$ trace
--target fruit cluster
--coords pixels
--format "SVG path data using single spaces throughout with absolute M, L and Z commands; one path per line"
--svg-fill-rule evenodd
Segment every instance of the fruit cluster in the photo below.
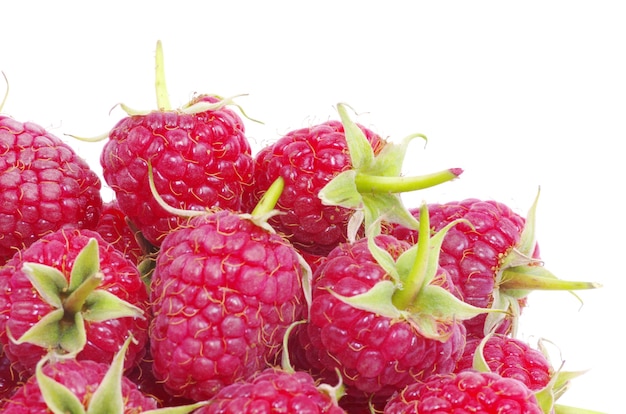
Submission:
M 572 290 L 597 288 L 597 283 L 558 280 L 542 263 L 534 231 L 536 200 L 525 217 L 498 200 L 468 199 L 438 204 L 404 205 L 400 194 L 438 185 L 457 179 L 463 170 L 452 168 L 420 176 L 405 176 L 400 173 L 409 142 L 425 138 L 418 133 L 396 143 L 351 120 L 346 104 L 337 104 L 338 118 L 293 131 L 253 153 L 243 125 L 249 119 L 232 98 L 201 94 L 181 108 L 171 109 L 165 87 L 161 42 L 157 42 L 156 64 L 157 110 L 135 111 L 122 105 L 127 114 L 107 134 L 100 158 L 104 182 L 115 192 L 113 200 L 102 200 L 100 179 L 67 143 L 37 125 L 0 114 L 0 394 L 3 413 L 452 413 L 543 413 L 576 412 L 556 403 L 576 374 L 551 363 L 541 341 L 536 347 L 517 338 L 517 322 L 533 289 Z

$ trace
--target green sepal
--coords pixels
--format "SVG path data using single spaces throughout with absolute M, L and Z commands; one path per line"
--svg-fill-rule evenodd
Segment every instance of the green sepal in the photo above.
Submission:
M 361 294 L 347 297 L 339 294 L 330 289 L 330 293 L 343 302 L 356 308 L 395 320 L 404 320 L 412 324 L 421 335 L 427 338 L 442 341 L 448 340 L 449 334 L 448 326 L 455 322 L 471 318 L 489 310 L 475 307 L 460 300 L 442 287 L 434 285 L 424 286 L 412 309 L 408 310 L 401 310 L 396 307 L 392 299 L 397 287 L 392 280 L 384 280 L 377 283 L 369 290 Z
M 211 404 L 211 399 L 206 401 L 198 402 L 185 405 L 170 407 L 165 407 L 157 409 L 149 410 L 143 412 L 143 414 L 185 414 L 192 413 L 193 411 L 205 406 Z
M 142 309 L 125 301 L 117 296 L 106 290 L 94 290 L 85 300 L 86 309 L 82 313 L 85 320 L 93 322 L 101 322 L 107 320 L 128 317 L 141 318 L 142 320 L 145 316 Z
M 427 203 L 423 202 L 420 208 L 420 219 L 418 229 L 418 234 L 419 242 L 403 253 L 398 260 L 396 266 L 400 274 L 400 281 L 399 288 L 395 295 L 394 301 L 399 308 L 403 309 L 411 307 L 419 293 L 421 289 L 431 283 L 436 276 L 439 269 L 439 258 L 444 238 L 447 233 L 452 227 L 461 222 L 468 222 L 463 219 L 456 220 L 450 223 L 433 235 L 431 235 L 430 222 Z
M 14 338 L 8 330 L 9 338 L 16 344 L 30 343 L 40 346 L 41 348 L 53 350 L 62 350 L 64 354 L 75 355 L 82 350 L 86 343 L 86 333 L 82 316 L 80 313 L 74 314 L 72 323 L 67 323 L 68 319 L 63 310 L 64 309 L 56 309 L 43 316 L 37 323 L 32 326 L 18 338 Z
M 337 109 L 344 128 L 344 133 L 353 168 L 356 170 L 365 169 L 369 169 L 374 162 L 375 158 L 375 155 L 373 150 L 363 131 L 351 120 L 346 111 L 346 105 L 341 103 L 337 105 Z
M 492 333 L 489 333 L 481 340 L 474 353 L 473 358 L 472 368 L 480 372 L 492 372 L 484 356 L 484 347 L 489 340 L 493 335 Z
M 436 285 L 427 285 L 422 288 L 418 297 L 412 308 L 405 313 L 405 318 L 413 322 L 420 333 L 427 338 L 443 341 L 447 340 L 451 332 L 447 328 L 454 323 L 472 318 L 486 312 L 493 312 L 496 310 L 485 309 L 473 306 L 459 299 L 446 289 Z
M 419 226 L 419 223 L 406 207 L 403 202 L 399 194 L 394 193 L 374 192 L 370 192 L 361 194 L 363 215 L 363 223 L 366 228 L 375 223 L 379 217 L 384 217 L 386 222 L 396 223 L 404 227 L 415 229 Z
M 524 265 L 507 268 L 502 271 L 502 275 L 499 284 L 500 290 L 510 296 L 520 298 L 527 296 L 532 290 L 559 290 L 566 291 L 592 289 L 601 287 L 600 283 L 583 281 L 571 281 L 559 279 L 547 269 L 542 266 Z
M 86 280 L 95 275 L 100 271 L 99 249 L 97 240 L 92 238 L 88 242 L 85 247 L 81 249 L 76 258 L 70 273 L 70 280 L 68 290 L 72 292 L 79 288 Z
M 7 328 L 7 333 L 13 343 L 17 344 L 28 343 L 32 343 L 48 349 L 55 347 L 59 344 L 61 336 L 61 331 L 59 328 L 60 323 L 63 319 L 64 313 L 62 309 L 56 309 L 44 315 L 41 319 L 18 338 L 14 338 L 10 331 Z
M 420 138 L 427 142 L 426 136 L 419 133 L 405 136 L 399 143 L 386 142 L 386 145 L 384 145 L 376 158 L 376 162 L 372 163 L 368 171 L 368 174 L 373 176 L 388 177 L 401 177 L 403 162 L 408 150 L 409 144 L 416 138 Z
M 396 289 L 396 284 L 389 280 L 383 280 L 375 284 L 372 288 L 361 294 L 350 296 L 344 296 L 337 293 L 329 288 L 329 292 L 334 296 L 343 302 L 352 306 L 355 308 L 367 311 L 385 317 L 393 319 L 400 319 L 403 313 L 392 303 L 392 296 Z
M 553 414 L 609 414 L 607 413 L 594 410 L 586 409 L 575 407 L 567 406 L 559 404 L 555 404 L 553 407 Z
M 22 270 L 35 289 L 43 299 L 47 303 L 54 307 L 60 308 L 62 305 L 61 295 L 67 290 L 67 279 L 59 270 L 53 267 L 36 263 L 24 263 Z
M 383 269 L 389 276 L 395 284 L 401 283 L 400 277 L 400 273 L 397 262 L 393 258 L 389 252 L 377 245 L 375 241 L 376 233 L 367 232 L 367 236 L 368 250 L 378 265 L 382 267 Z M 371 226 L 370 229 L 378 229 L 379 226 Z
M 49 410 L 55 414 L 85 414 L 85 410 L 83 405 L 76 395 L 69 390 L 66 386 L 49 377 L 43 373 L 43 366 L 48 362 L 49 357 L 45 356 L 37 364 L 35 374 L 38 385 L 43 398 Z
M 538 262 L 538 260 L 532 257 L 536 244 L 536 214 L 540 193 L 540 189 L 539 189 L 533 203 L 527 213 L 525 221 L 524 227 L 520 236 L 520 240 L 515 247 L 515 249 L 504 257 L 500 264 L 501 268 L 515 267 L 521 265 L 527 265 L 534 262 Z
M 362 195 L 358 191 L 356 184 L 357 171 L 355 169 L 351 169 L 339 173 L 320 190 L 318 195 L 324 205 L 335 205 L 351 209 L 356 209 L 361 208 L 363 201 Z
M 124 413 L 124 403 L 122 391 L 122 380 L 124 368 L 124 364 L 125 354 L 133 338 L 130 334 L 120 349 L 115 355 L 106 373 L 95 392 L 93 394 L 88 405 L 87 414 L 99 414 L 120 413 Z

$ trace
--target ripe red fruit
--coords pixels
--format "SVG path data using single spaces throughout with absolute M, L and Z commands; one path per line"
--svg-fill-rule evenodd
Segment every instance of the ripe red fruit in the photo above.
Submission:
M 275 179 L 282 177 L 285 182 L 285 188 L 277 204 L 277 209 L 282 213 L 274 218 L 271 224 L 288 238 L 299 250 L 318 256 L 324 256 L 339 244 L 357 238 L 383 214 L 388 220 L 410 226 L 415 224 L 415 220 L 404 208 L 399 193 L 426 188 L 455 179 L 463 172 L 456 168 L 416 177 L 401 177 L 401 169 L 407 146 L 412 139 L 423 136 L 419 134 L 408 135 L 398 144 L 385 141 L 372 131 L 355 123 L 349 118 L 345 105 L 340 103 L 337 107 L 342 122 L 330 121 L 311 127 L 292 131 L 274 143 L 262 149 L 255 158 L 255 183 L 249 203 L 255 204 Z
M 159 407 L 175 407 L 192 404 L 195 402 L 188 399 L 175 397 L 166 391 L 163 385 L 162 381 L 157 380 L 153 372 L 153 358 L 151 357 L 148 344 L 144 357 L 129 371 L 123 375 L 137 385 L 138 390 L 145 394 L 150 396 L 156 400 Z
M 338 244 L 347 240 L 347 223 L 354 210 L 332 205 L 324 205 L 319 197 L 319 191 L 339 173 L 352 168 L 343 126 L 339 120 L 331 120 L 316 125 L 291 131 L 275 142 L 261 149 L 255 156 L 254 182 L 248 203 L 249 207 L 255 205 L 276 178 L 281 177 L 285 180 L 285 188 L 275 207 L 283 213 L 271 219 L 269 223 L 288 238 L 297 248 L 310 253 L 323 256 Z M 385 143 L 381 137 L 363 126 L 359 126 L 370 144 L 374 153 L 379 153 Z
M 162 237 L 179 224 L 180 218 L 164 210 L 154 199 L 149 188 L 148 175 L 148 163 L 152 165 L 155 185 L 159 193 L 170 206 L 187 210 L 203 210 L 214 207 L 240 210 L 242 194 L 253 182 L 253 160 L 242 120 L 234 111 L 226 107 L 232 101 L 215 96 L 201 95 L 179 109 L 171 109 L 165 88 L 161 44 L 157 43 L 157 86 L 158 110 L 137 113 L 126 108 L 129 115 L 118 122 L 108 134 L 109 139 L 103 148 L 100 159 L 104 178 L 114 191 L 120 208 L 137 227 L 148 241 L 156 246 L 160 245 Z
M 307 354 L 314 359 L 328 372 L 334 372 L 335 368 L 340 370 L 346 385 L 362 392 L 389 395 L 397 389 L 429 374 L 437 372 L 451 372 L 463 350 L 465 333 L 460 322 L 450 327 L 449 340 L 441 341 L 424 337 L 409 322 L 384 316 L 343 303 L 333 293 L 345 296 L 355 296 L 370 290 L 377 282 L 390 279 L 384 269 L 373 260 L 365 239 L 361 239 L 352 244 L 344 244 L 332 251 L 325 262 L 319 267 L 314 277 L 313 290 L 313 299 L 307 333 L 312 347 Z M 384 249 L 397 255 L 410 248 L 408 244 L 388 236 L 379 236 L 376 241 Z
M 17 250 L 27 247 L 44 235 L 66 226 L 93 229 L 98 221 L 102 206 L 102 201 L 100 193 L 101 183 L 97 175 L 88 165 L 69 145 L 37 124 L 30 122 L 19 122 L 5 115 L 0 115 L 0 265 L 4 264 Z
M 339 414 L 346 413 L 329 394 L 320 389 L 314 380 L 309 374 L 301 371 L 289 372 L 276 368 L 268 368 L 253 375 L 250 379 L 225 386 L 212 398 L 208 404 L 195 412 L 197 414 L 264 413 L 284 413 Z
M 477 307 L 498 309 L 506 311 L 480 315 L 464 322 L 469 336 L 481 337 L 495 330 L 500 333 L 515 332 L 517 318 L 525 305 L 528 293 L 534 289 L 549 289 L 570 290 L 596 288 L 598 284 L 585 282 L 572 282 L 559 280 L 544 267 L 539 256 L 539 249 L 535 239 L 534 219 L 537 200 L 533 205 L 526 219 L 502 202 L 469 198 L 461 201 L 428 204 L 429 218 L 433 231 L 438 231 L 456 220 L 464 219 L 448 231 L 442 243 L 439 264 L 450 274 L 464 301 Z M 418 231 L 400 226 L 384 226 L 385 232 L 412 243 L 419 242 Z M 410 210 L 416 219 L 420 220 L 420 210 L 416 208 Z
M 346 386 L 347 394 L 378 397 L 387 397 L 401 388 L 434 373 L 451 373 L 465 345 L 465 330 L 461 321 L 483 311 L 469 306 L 453 296 L 454 287 L 446 272 L 437 267 L 438 247 L 443 232 L 433 237 L 431 248 L 428 237 L 424 237 L 422 244 L 414 246 L 388 235 L 370 235 L 351 243 L 345 243 L 334 249 L 317 269 L 312 284 L 312 300 L 305 337 L 310 341 L 305 357 L 313 368 L 311 372 L 323 375 L 339 370 Z M 426 233 L 429 228 L 427 219 L 422 222 L 419 230 Z M 303 357 L 296 355 L 295 359 L 301 363 Z
M 158 191 L 167 203 L 178 208 L 190 210 L 202 210 L 214 207 L 240 210 L 243 190 L 252 184 L 253 163 L 250 146 L 244 133 L 244 126 L 238 115 L 224 106 L 190 115 L 177 111 L 156 111 L 143 115 L 130 116 L 123 119 L 112 129 L 101 156 L 104 179 L 114 191 L 120 208 L 141 231 L 147 240 L 156 245 L 160 245 L 162 237 L 179 224 L 180 219 L 161 208 L 151 195 L 148 180 L 148 161 L 153 166 L 155 184 Z M 217 102 L 213 97 L 197 97 L 196 101 Z
M 303 317 L 306 307 L 302 281 L 307 275 L 303 267 L 303 262 L 292 245 L 281 236 L 256 224 L 254 217 L 227 210 L 212 211 L 191 218 L 164 238 L 156 262 L 152 280 L 151 302 L 154 315 L 150 332 L 154 374 L 171 394 L 199 401 L 212 397 L 224 386 L 245 379 L 274 361 L 281 347 L 284 333 L 290 324 Z
M 384 414 L 429 414 L 477 412 L 488 414 L 543 414 L 535 395 L 521 382 L 515 379 L 503 377 L 495 373 L 468 370 L 462 372 L 443 375 L 434 375 L 421 382 L 417 382 L 406 387 L 391 398 L 385 408 Z
M 147 340 L 148 318 L 147 290 L 136 266 L 127 259 L 95 231 L 74 229 L 61 229 L 43 237 L 13 257 L 0 270 L 0 340 L 8 357 L 13 361 L 18 371 L 32 373 L 37 363 L 48 351 L 73 355 L 80 359 L 89 359 L 101 362 L 109 362 L 131 333 L 136 340 L 130 346 L 126 361 L 126 367 L 130 367 L 141 356 Z
M 474 338 L 468 339 L 462 356 L 457 363 L 456 372 L 475 368 L 476 352 L 482 352 L 481 356 L 491 371 L 504 377 L 517 379 L 526 385 L 530 390 L 535 391 L 541 390 L 548 385 L 554 372 L 548 359 L 540 350 L 533 348 L 526 342 L 516 338 L 496 334 L 484 339 Z

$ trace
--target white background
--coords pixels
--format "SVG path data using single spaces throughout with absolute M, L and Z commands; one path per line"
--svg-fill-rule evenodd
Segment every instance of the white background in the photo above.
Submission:
M 360 113 L 355 119 L 393 140 L 418 131 L 428 136 L 428 145 L 415 141 L 405 163 L 406 174 L 422 174 L 449 167 L 462 167 L 465 171 L 460 180 L 404 197 L 408 205 L 473 197 L 498 199 L 524 215 L 541 185 L 537 233 L 547 267 L 563 279 L 601 281 L 603 289 L 580 293 L 584 306 L 567 293 L 534 293 L 525 312 L 520 336 L 533 341 L 542 336 L 557 344 L 569 370 L 591 369 L 575 382 L 561 403 L 619 413 L 623 389 L 620 379 L 625 368 L 622 336 L 624 277 L 624 174 L 621 166 L 626 128 L 626 10 L 619 1 L 518 2 L 478 1 L 423 2 L 319 1 L 312 2 L 242 1 L 109 1 L 98 3 L 71 1 L 3 1 L 0 11 L 0 68 L 9 78 L 11 91 L 3 112 L 21 121 L 31 120 L 68 139 L 98 172 L 100 144 L 78 144 L 62 134 L 94 136 L 105 132 L 125 114 L 111 107 L 120 102 L 141 110 L 157 108 L 154 90 L 154 52 L 157 39 L 163 40 L 168 88 L 173 106 L 182 105 L 196 92 L 230 95 L 246 93 L 239 101 L 249 115 L 264 122 L 263 126 L 248 122 L 249 137 L 256 148 L 295 128 L 337 117 L 334 104 L 346 101 Z

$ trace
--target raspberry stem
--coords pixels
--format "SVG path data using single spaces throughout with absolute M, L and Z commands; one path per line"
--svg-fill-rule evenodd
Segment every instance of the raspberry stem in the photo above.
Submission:
M 274 208 L 284 188 L 285 183 L 283 178 L 279 176 L 272 184 L 263 195 L 251 213 L 252 217 L 258 217 L 266 214 L 271 212 Z
M 162 42 L 158 39 L 156 49 L 156 70 L 155 87 L 156 89 L 157 105 L 160 111 L 166 111 L 171 110 L 171 106 L 167 90 L 166 83 L 164 67 L 164 59 L 163 55 Z
M 90 295 L 101 283 L 103 279 L 103 276 L 101 272 L 96 272 L 85 279 L 72 291 L 68 297 L 63 300 L 64 319 L 74 321 L 74 315 L 77 313 L 82 311 L 85 304 Z
M 358 173 L 355 178 L 356 186 L 360 193 L 401 193 L 423 189 L 431 187 L 447 182 L 456 178 L 462 173 L 462 169 L 458 168 L 452 168 L 425 175 L 404 177 L 400 176 L 378 176 L 365 173 Z
M 401 287 L 395 291 L 392 297 L 393 304 L 399 309 L 404 310 L 409 309 L 415 302 L 427 278 L 429 267 L 430 243 L 430 224 L 427 207 L 424 202 L 421 207 L 419 226 L 419 242 L 417 246 L 416 254 L 414 263 L 406 277 L 402 280 Z

